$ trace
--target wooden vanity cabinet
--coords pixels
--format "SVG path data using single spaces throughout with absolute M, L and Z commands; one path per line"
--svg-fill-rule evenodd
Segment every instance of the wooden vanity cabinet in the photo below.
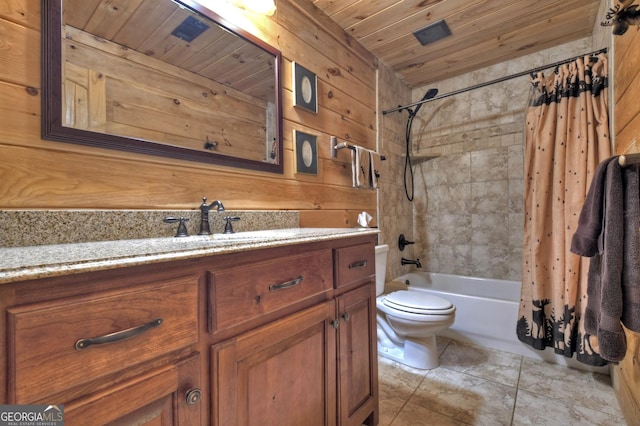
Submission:
M 211 352 L 212 413 L 214 426 L 249 425 L 308 426 L 377 424 L 377 360 L 376 337 L 374 239 L 354 245 L 347 239 L 308 253 L 304 251 L 269 262 L 258 263 L 252 273 L 240 265 L 229 271 L 212 272 L 212 294 L 242 294 L 235 303 L 230 297 L 210 299 L 212 304 L 227 300 L 225 320 L 217 320 L 217 324 L 235 322 L 230 316 L 235 316 L 237 321 L 246 321 L 259 306 L 285 306 L 286 302 L 296 304 L 303 297 L 324 292 L 324 301 L 212 345 Z M 284 287 L 274 292 L 267 289 L 285 283 Z M 253 307 L 247 305 L 246 300 L 252 301 Z M 305 279 L 296 283 L 297 276 Z
M 198 301 L 201 284 L 198 272 L 164 266 L 159 268 L 138 267 L 59 277 L 0 286 L 1 303 L 5 313 L 2 330 L 6 335 L 6 345 L 2 362 L 6 384 L 1 401 L 5 404 L 63 404 L 65 425 L 135 425 L 139 424 L 186 425 L 206 424 L 202 402 L 201 376 L 202 358 L 198 351 L 200 311 Z
M 377 363 L 375 318 L 374 235 L 366 235 L 215 255 L 10 283 L 0 285 L 0 383 L 0 404 L 64 404 L 65 425 L 211 425 L 377 425 Z

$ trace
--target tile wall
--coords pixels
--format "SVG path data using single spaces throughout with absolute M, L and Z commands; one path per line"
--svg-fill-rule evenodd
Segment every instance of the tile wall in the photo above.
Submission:
M 420 258 L 426 271 L 521 281 L 521 270 L 523 206 L 522 197 L 523 183 L 524 111 L 527 104 L 530 89 L 528 77 L 524 76 L 429 103 L 424 104 L 413 123 L 412 141 L 415 169 L 415 196 L 413 212 L 413 236 L 416 240 L 414 255 Z M 448 80 L 413 90 L 413 100 L 420 100 L 429 87 L 437 87 L 442 94 L 561 60 L 593 50 L 592 38 L 585 38 L 574 42 Z M 419 156 L 440 155 L 434 159 L 422 161 Z

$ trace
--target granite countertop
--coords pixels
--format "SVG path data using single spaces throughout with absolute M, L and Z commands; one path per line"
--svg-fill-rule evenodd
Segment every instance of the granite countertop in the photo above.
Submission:
M 0 284 L 39 278 L 102 270 L 174 260 L 196 258 L 211 255 L 238 252 L 255 249 L 326 240 L 369 234 L 377 234 L 380 230 L 373 228 L 289 228 L 273 230 L 248 232 L 240 232 L 233 234 L 215 234 L 211 236 L 194 236 L 181 238 L 169 237 L 47 245 L 7 248 L 0 248 Z

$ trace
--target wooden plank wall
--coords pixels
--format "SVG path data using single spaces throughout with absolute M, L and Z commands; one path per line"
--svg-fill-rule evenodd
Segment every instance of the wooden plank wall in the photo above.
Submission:
M 257 161 L 264 161 L 267 157 L 266 102 L 242 93 L 193 73 L 189 73 L 174 66 L 134 51 L 119 49 L 118 44 L 103 40 L 98 41 L 91 34 L 66 26 L 63 47 L 65 60 L 63 64 L 63 101 L 66 126 L 151 140 L 198 150 L 206 141 L 219 142 L 215 152 L 224 155 L 233 155 Z M 216 96 L 201 96 L 203 86 L 215 91 Z M 147 76 L 144 81 L 140 81 L 139 75 Z M 77 98 L 92 101 L 76 102 Z
M 12 0 L 0 4 L 0 97 L 0 209 L 188 209 L 197 207 L 202 196 L 223 200 L 227 208 L 247 210 L 274 209 L 301 210 L 301 226 L 352 226 L 360 211 L 376 212 L 376 192 L 351 188 L 349 153 L 345 150 L 340 151 L 338 160 L 330 159 L 329 140 L 331 135 L 375 150 L 376 140 L 376 59 L 310 3 L 291 0 L 278 0 L 278 9 L 274 17 L 254 19 L 251 24 L 236 23 L 282 51 L 284 162 L 284 174 L 280 175 L 106 150 L 42 140 L 40 136 L 40 0 Z M 292 107 L 291 61 L 298 62 L 318 75 L 319 114 L 315 115 Z M 292 137 L 295 129 L 318 135 L 319 171 L 317 176 L 295 173 Z
M 640 32 L 632 26 L 626 34 L 614 37 L 614 131 L 617 154 L 634 153 L 640 152 L 640 104 L 638 100 L 640 96 Z M 640 423 L 640 334 L 626 330 L 627 340 L 627 353 L 623 361 L 613 368 L 613 377 L 614 387 L 624 415 L 630 425 Z

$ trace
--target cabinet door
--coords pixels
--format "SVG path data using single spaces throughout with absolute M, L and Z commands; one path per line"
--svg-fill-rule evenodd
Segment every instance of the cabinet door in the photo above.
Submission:
M 338 315 L 340 320 L 338 344 L 338 407 L 339 424 L 344 425 L 361 425 L 365 423 L 371 425 L 377 424 L 378 389 L 377 376 L 376 318 L 375 295 L 375 283 L 370 283 L 342 295 L 337 298 Z
M 205 423 L 201 422 L 202 405 L 198 387 L 200 358 L 197 353 L 190 357 L 151 371 L 120 383 L 115 383 L 104 391 L 97 392 L 65 404 L 64 414 L 66 425 L 112 425 L 116 426 L 139 425 L 179 425 L 196 426 Z
M 212 416 L 214 425 L 223 426 L 233 425 L 278 426 L 316 426 L 336 425 L 336 367 L 335 352 L 336 332 L 334 328 L 335 303 L 331 301 L 310 308 L 216 345 L 212 346 Z

